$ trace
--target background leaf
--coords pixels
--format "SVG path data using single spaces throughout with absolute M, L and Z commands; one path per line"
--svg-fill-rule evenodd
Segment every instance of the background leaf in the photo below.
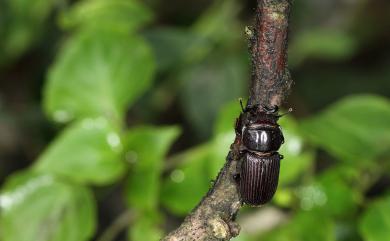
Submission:
M 95 33 L 86 31 L 74 36 L 63 49 L 54 66 L 50 69 L 44 93 L 44 104 L 46 111 L 50 117 L 59 122 L 65 122 L 74 118 L 104 116 L 110 119 L 118 120 L 123 117 L 124 113 L 131 103 L 137 98 L 150 86 L 154 71 L 154 61 L 150 50 L 146 43 L 138 37 L 125 34 L 103 32 Z
M 243 89 L 242 80 L 247 78 L 247 69 L 244 60 L 228 55 L 224 52 L 224 58 L 217 62 L 209 59 L 194 67 L 182 73 L 183 84 L 183 90 L 181 93 L 181 102 L 189 122 L 194 126 L 197 134 L 200 138 L 212 132 L 213 125 L 209 123 L 214 123 L 218 112 L 223 106 L 232 100 L 237 99 L 243 94 Z M 224 87 L 229 86 L 229 88 Z
M 159 71 L 166 71 L 172 69 L 179 69 L 183 66 L 185 66 L 187 58 L 191 58 L 190 51 L 193 51 L 198 48 L 193 46 L 199 46 L 202 44 L 208 44 L 201 41 L 197 35 L 187 29 L 181 28 L 170 28 L 160 27 L 162 28 L 151 29 L 145 30 L 145 38 L 149 41 L 154 53 L 156 57 L 157 67 Z
M 300 128 L 307 138 L 317 145 L 318 145 L 337 157 L 344 161 L 356 162 L 356 160 L 370 160 L 385 152 L 390 150 L 390 112 L 390 102 L 386 99 L 378 96 L 366 95 L 353 96 L 348 97 L 331 106 L 325 111 L 314 117 L 305 120 L 301 123 Z M 375 128 L 370 128 L 370 126 L 375 126 Z
M 368 208 L 362 216 L 360 220 L 359 231 L 366 241 L 385 241 L 389 239 L 390 235 L 390 196 L 389 196 L 377 201 L 368 207 Z
M 118 178 L 124 172 L 126 165 L 121 159 L 123 148 L 120 135 L 115 128 L 111 127 L 107 120 L 100 118 L 94 119 L 86 119 L 75 123 L 70 126 L 52 143 L 35 164 L 34 168 L 40 171 L 58 174 L 65 176 L 79 182 L 98 184 L 105 184 L 110 183 Z
M 24 173 L 13 176 L 6 184 L 0 194 L 0 219 L 1 235 L 2 239 L 9 241 L 28 241 L 32 240 L 47 241 L 77 241 L 90 240 L 94 232 L 96 224 L 95 215 L 95 206 L 92 194 L 85 187 L 64 182 L 51 175 L 43 174 L 41 175 L 29 173 Z
M 125 138 L 126 142 L 125 146 L 128 151 L 127 156 L 128 160 L 135 163 L 130 173 L 126 188 L 126 198 L 128 203 L 131 207 L 143 210 L 153 210 L 157 208 L 159 195 L 161 173 L 164 165 L 163 161 L 165 155 L 172 143 L 180 133 L 180 129 L 176 127 L 137 127 L 129 130 Z
M 260 240 L 271 241 L 310 241 L 314 240 L 319 241 L 331 241 L 335 240 L 334 231 L 334 225 L 331 220 L 325 217 L 322 217 L 320 213 L 312 212 L 300 212 L 295 215 L 293 219 L 289 221 L 289 223 L 278 228 L 273 231 L 265 236 Z
M 307 174 L 314 163 L 314 155 L 313 150 L 305 146 L 306 144 L 304 138 L 300 132 L 297 122 L 292 116 L 283 116 L 279 121 L 280 126 L 283 128 L 283 133 L 285 140 L 285 142 L 282 146 L 279 151 L 285 158 L 281 161 L 281 167 L 279 180 L 280 186 L 286 185 L 295 181 L 299 178 L 303 178 L 305 174 Z
M 61 25 L 66 28 L 78 26 L 97 29 L 101 29 L 118 30 L 124 32 L 129 31 L 133 31 L 152 19 L 152 12 L 137 0 L 112 0 L 108 1 L 104 0 L 87 0 L 78 2 L 67 12 L 65 12 L 61 18 Z
M 168 178 L 164 180 L 162 191 L 161 200 L 162 204 L 172 212 L 178 215 L 185 215 L 195 206 L 211 186 L 208 164 L 213 159 L 210 159 L 210 151 L 209 146 L 205 145 L 188 151 L 180 155 L 177 159 L 180 164 L 176 166 L 176 168 L 170 172 Z
M 147 215 L 145 217 L 144 213 L 142 216 L 138 218 L 136 222 L 131 226 L 129 234 L 129 240 L 136 241 L 146 241 L 144 240 L 153 241 L 157 241 L 161 239 L 162 236 L 163 238 L 163 233 L 161 229 L 157 226 L 155 220 Z
M 353 179 L 347 178 L 345 173 L 352 172 L 346 168 L 331 168 L 324 173 L 318 177 L 317 183 L 319 187 L 326 197 L 325 205 L 320 208 L 322 212 L 327 215 L 333 215 L 337 217 L 344 217 L 353 215 L 357 210 L 358 206 L 362 200 L 359 188 L 357 184 L 358 174 Z
M 291 44 L 289 50 L 289 64 L 293 65 L 297 65 L 303 62 L 306 58 L 315 57 L 313 58 L 332 59 L 340 59 L 349 57 L 356 51 L 357 45 L 357 40 L 352 35 L 345 32 L 338 32 L 326 30 L 319 31 L 315 30 L 313 31 L 308 31 L 300 34 L 294 39 L 292 39 Z

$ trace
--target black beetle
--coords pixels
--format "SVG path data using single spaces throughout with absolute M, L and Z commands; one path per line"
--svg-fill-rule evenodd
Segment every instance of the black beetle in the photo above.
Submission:
M 271 200 L 277 188 L 279 176 L 280 161 L 283 157 L 277 152 L 280 147 L 284 142 L 284 138 L 280 127 L 277 122 L 280 117 L 277 106 L 270 108 L 264 106 L 256 105 L 243 108 L 243 111 L 237 120 L 235 128 L 237 136 L 240 141 L 240 149 L 241 157 L 237 167 L 237 178 L 240 195 L 243 202 L 249 205 L 256 206 L 262 205 Z

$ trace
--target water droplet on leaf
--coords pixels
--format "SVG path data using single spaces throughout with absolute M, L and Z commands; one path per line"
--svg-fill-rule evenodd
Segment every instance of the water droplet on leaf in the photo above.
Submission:
M 172 171 L 170 177 L 173 182 L 180 183 L 184 181 L 185 177 L 185 175 L 183 171 L 179 169 L 176 169 Z

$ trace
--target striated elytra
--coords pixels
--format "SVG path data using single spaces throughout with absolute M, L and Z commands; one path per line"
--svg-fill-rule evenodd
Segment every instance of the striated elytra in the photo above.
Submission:
M 266 203 L 270 201 L 275 193 L 278 185 L 279 173 L 281 156 L 277 153 L 268 156 L 259 156 L 257 153 L 247 152 L 243 157 L 241 163 L 241 173 L 239 183 L 239 189 L 242 201 L 247 204 L 253 206 L 258 206 Z

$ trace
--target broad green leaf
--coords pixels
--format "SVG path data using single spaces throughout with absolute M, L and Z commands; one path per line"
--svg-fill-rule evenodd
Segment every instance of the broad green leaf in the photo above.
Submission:
M 126 198 L 129 205 L 134 208 L 145 210 L 151 210 L 157 208 L 160 188 L 160 179 L 162 172 L 166 153 L 173 142 L 178 136 L 180 132 L 180 129 L 176 127 L 137 127 L 129 130 L 125 138 L 128 161 L 135 162 L 130 173 L 126 189 Z
M 187 59 L 186 60 L 190 62 L 198 62 L 208 55 L 215 47 L 221 48 L 222 46 L 229 49 L 233 49 L 233 45 L 237 44 L 237 37 L 241 42 L 241 36 L 240 34 L 243 28 L 238 21 L 238 17 L 241 7 L 238 1 L 232 0 L 217 0 L 201 15 L 191 28 L 191 32 L 197 35 L 197 43 L 190 48 Z M 245 43 L 243 41 L 241 47 L 245 47 Z
M 134 241 L 156 241 L 160 240 L 163 235 L 163 231 L 159 228 L 155 219 L 146 214 L 142 214 L 142 216 L 139 216 L 133 225 L 131 225 L 129 232 L 129 240 Z
M 248 73 L 246 60 L 236 55 L 229 55 L 225 53 L 218 56 L 221 58 L 211 58 L 197 65 L 182 72 L 183 85 L 181 95 L 181 100 L 182 106 L 187 118 L 195 128 L 199 137 L 204 137 L 208 135 L 212 132 L 214 123 L 219 110 L 227 103 L 233 100 L 237 100 L 243 94 L 245 85 L 243 81 L 247 79 L 247 73 Z M 234 119 L 231 125 L 234 126 Z
M 371 204 L 364 213 L 361 218 L 359 228 L 361 234 L 366 241 L 385 241 L 389 240 L 390 234 L 390 196 L 388 196 Z
M 208 162 L 210 178 L 215 178 L 223 166 L 226 161 L 226 158 L 230 150 L 230 145 L 234 142 L 235 136 L 235 132 L 234 128 L 236 120 L 240 114 L 240 105 L 238 99 L 224 106 L 218 115 L 214 129 L 214 137 L 209 145 L 212 149 L 210 159 L 213 161 Z
M 338 102 L 319 114 L 302 122 L 300 128 L 307 138 L 315 144 L 344 161 L 349 161 L 358 166 L 362 161 L 371 160 L 383 153 L 390 150 L 390 102 L 383 97 L 368 95 L 349 96 Z
M 302 136 L 297 127 L 297 124 L 294 118 L 290 116 L 285 116 L 278 121 L 283 131 L 285 142 L 278 152 L 285 157 L 281 160 L 281 164 L 279 178 L 279 184 L 278 189 L 273 200 L 276 204 L 286 207 L 292 205 L 295 196 L 293 191 L 290 186 L 293 183 L 299 180 L 303 180 L 307 175 L 311 175 L 310 171 L 314 164 L 314 152 L 310 148 L 306 147 Z
M 317 30 L 299 34 L 298 33 L 296 38 L 292 40 L 291 45 L 289 49 L 289 63 L 294 66 L 300 64 L 307 58 L 313 57 L 317 58 L 334 60 L 346 58 L 352 55 L 356 51 L 357 47 L 357 40 L 345 32 L 325 31 L 319 31 Z
M 196 205 L 206 193 L 209 188 L 211 187 L 209 169 L 209 162 L 213 161 L 210 157 L 210 147 L 207 145 L 189 150 L 179 156 L 180 165 L 170 172 L 168 177 L 165 179 L 163 184 L 161 200 L 164 206 L 177 215 L 185 215 L 196 206 Z
M 208 56 L 214 48 L 225 48 L 237 50 L 237 39 L 241 34 L 242 27 L 241 27 L 237 17 L 240 7 L 235 0 L 220 0 L 214 2 L 197 20 L 189 30 L 183 30 L 170 28 L 154 29 L 145 33 L 151 42 L 157 57 L 158 67 L 164 70 L 171 67 L 182 68 L 186 67 L 193 68 L 189 65 L 198 63 Z M 240 41 L 242 50 L 246 47 L 244 42 Z M 245 54 L 245 51 L 238 51 Z
M 156 54 L 159 68 L 165 70 L 171 67 L 183 69 L 188 67 L 190 69 L 192 64 L 196 64 L 202 61 L 216 48 L 224 48 L 245 54 L 244 48 L 246 48 L 246 43 L 240 40 L 241 46 L 241 50 L 237 50 L 237 40 L 241 34 L 242 27 L 241 27 L 237 16 L 240 10 L 240 7 L 235 0 L 217 0 L 197 20 L 190 29 L 185 30 L 181 30 L 177 28 L 164 28 L 156 29 L 146 32 L 146 36 L 150 41 Z M 222 55 L 227 54 L 224 51 Z M 242 57 L 247 58 L 246 55 Z M 184 79 L 186 78 L 184 73 Z
M 315 181 L 309 185 L 300 187 L 296 192 L 300 200 L 300 206 L 302 210 L 314 210 L 323 214 L 323 216 L 327 216 L 337 218 L 344 217 L 351 217 L 356 213 L 358 206 L 362 200 L 358 184 L 359 174 L 357 171 L 348 166 L 336 166 L 338 167 L 331 168 L 317 177 Z
M 180 94 L 182 106 L 188 120 L 194 127 L 198 138 L 207 136 L 212 132 L 213 124 L 218 112 L 226 103 L 243 95 L 246 86 L 245 82 L 248 78 L 248 68 L 249 64 L 247 55 L 245 51 L 240 51 L 246 48 L 245 44 L 237 46 L 235 41 L 231 41 L 232 31 L 239 33 L 240 28 L 236 17 L 240 8 L 235 0 L 219 0 L 214 3 L 199 19 L 192 27 L 191 33 L 196 35 L 196 41 L 187 51 L 187 57 L 185 62 L 194 64 L 191 66 L 186 66 L 181 72 L 179 77 L 183 82 Z M 209 54 L 214 50 L 219 52 L 212 54 Z M 209 55 L 214 58 L 204 58 Z
M 224 165 L 226 161 L 226 158 L 230 150 L 230 145 L 234 142 L 235 134 L 233 130 L 229 132 L 221 133 L 216 135 L 209 144 L 211 152 L 210 153 L 210 161 L 207 163 L 209 171 L 208 170 L 209 177 L 210 179 L 214 179 L 220 171 Z
M 279 151 L 284 157 L 281 161 L 281 165 L 279 181 L 280 186 L 286 185 L 300 178 L 304 177 L 308 172 L 314 163 L 314 152 L 310 149 L 305 146 L 304 138 L 298 129 L 296 120 L 290 116 L 284 116 L 278 121 L 283 131 L 285 142 L 282 146 Z
M 225 105 L 221 110 L 216 121 L 214 129 L 214 135 L 218 135 L 218 134 L 230 132 L 234 131 L 236 119 L 238 118 L 241 113 L 241 108 L 240 106 L 239 99 L 235 100 L 237 101 L 233 101 Z
M 40 171 L 58 174 L 68 177 L 76 181 L 85 183 L 102 184 L 110 183 L 122 175 L 126 166 L 121 157 L 123 148 L 120 136 L 116 130 L 111 126 L 108 121 L 102 118 L 86 119 L 75 123 L 70 126 L 52 143 L 35 164 L 34 168 Z
M 211 186 L 210 180 L 215 179 L 223 166 L 226 160 L 230 147 L 234 140 L 234 125 L 235 119 L 239 113 L 239 102 L 235 101 L 223 108 L 216 122 L 214 138 L 209 142 L 203 145 L 190 149 L 183 153 L 177 155 L 171 158 L 179 165 L 169 173 L 169 177 L 164 182 L 162 200 L 163 204 L 172 212 L 179 215 L 183 215 L 189 212 L 199 201 Z
M 328 241 L 332 241 L 336 240 L 334 234 L 334 225 L 330 219 L 323 217 L 321 213 L 313 212 L 300 212 L 293 217 L 287 224 L 280 227 L 274 230 L 268 234 L 264 237 L 261 237 L 261 240 L 268 241 Z
M 141 1 L 133 0 L 87 0 L 78 2 L 67 12 L 65 12 L 60 20 L 63 27 L 68 28 L 78 26 L 90 28 L 101 29 L 117 30 L 125 32 L 126 31 L 133 31 L 142 25 L 151 20 L 152 15 L 151 11 L 144 6 Z
M 343 217 L 352 215 L 357 211 L 358 205 L 361 202 L 362 198 L 358 188 L 356 184 L 358 178 L 357 174 L 353 180 L 349 180 L 349 178 L 343 177 L 346 173 L 351 171 L 344 168 L 332 168 L 325 173 L 320 176 L 316 182 L 319 188 L 324 194 L 325 199 L 323 205 L 318 208 L 327 215 L 332 215 L 338 217 Z M 349 184 L 353 182 L 353 185 Z
M 1 231 L 0 235 L 2 240 L 13 241 L 84 241 L 91 240 L 95 230 L 96 223 L 95 205 L 93 197 L 91 193 L 87 188 L 64 182 L 53 176 L 48 174 L 41 175 L 29 173 L 25 173 L 12 176 L 0 193 L 0 223 Z
M 150 49 L 143 40 L 135 36 L 125 34 L 101 32 L 96 33 L 85 31 L 75 36 L 66 44 L 49 72 L 44 92 L 44 107 L 49 116 L 59 122 L 66 122 L 75 118 L 103 116 L 117 121 L 121 119 L 129 105 L 137 98 L 150 86 L 154 71 L 154 61 Z
M 199 36 L 192 32 L 186 29 L 163 27 L 158 28 L 145 30 L 145 38 L 149 41 L 154 53 L 156 57 L 157 66 L 160 71 L 171 71 L 176 69 L 180 69 L 187 64 L 186 60 L 192 58 L 191 51 L 201 48 L 202 44 L 207 44 L 207 41 L 199 41 Z

